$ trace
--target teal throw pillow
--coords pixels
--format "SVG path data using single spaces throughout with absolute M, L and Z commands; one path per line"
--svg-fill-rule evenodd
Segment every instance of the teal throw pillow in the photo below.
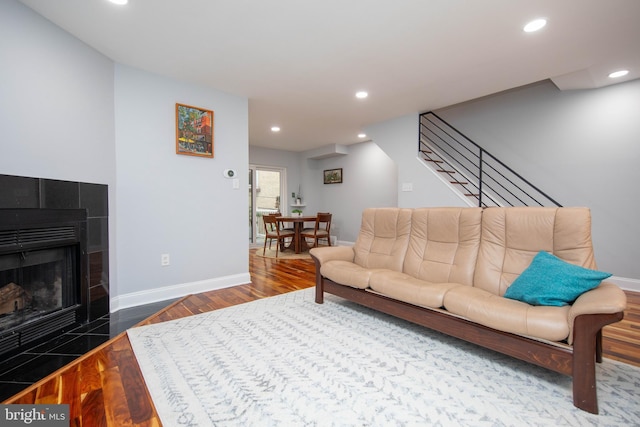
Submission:
M 531 305 L 544 306 L 563 306 L 573 303 L 581 294 L 598 286 L 601 281 L 611 276 L 612 274 L 589 269 L 566 262 L 549 253 L 541 251 L 534 258 L 531 263 L 509 287 L 505 293 L 504 297 L 525 302 Z

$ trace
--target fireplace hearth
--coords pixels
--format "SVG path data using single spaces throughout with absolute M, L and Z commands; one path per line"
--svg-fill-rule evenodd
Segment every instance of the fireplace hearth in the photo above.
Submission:
M 87 268 L 87 213 L 85 209 L 0 209 L 0 354 L 9 353 L 75 324 L 87 322 L 87 291 L 88 287 Z

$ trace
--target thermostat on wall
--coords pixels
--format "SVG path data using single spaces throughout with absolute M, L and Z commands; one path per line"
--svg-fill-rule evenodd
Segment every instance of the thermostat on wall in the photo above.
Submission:
M 225 169 L 223 172 L 223 176 L 226 178 L 234 178 L 236 175 L 236 171 L 232 169 Z

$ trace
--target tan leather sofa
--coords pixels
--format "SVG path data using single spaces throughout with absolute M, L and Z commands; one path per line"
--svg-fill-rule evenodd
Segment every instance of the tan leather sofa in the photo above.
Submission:
M 585 208 L 509 207 L 505 208 L 371 208 L 363 212 L 360 232 L 354 247 L 343 246 L 315 248 L 309 251 L 316 264 L 316 302 L 322 303 L 325 291 L 384 312 L 573 377 L 574 405 L 591 413 L 598 413 L 595 378 L 595 362 L 602 361 L 601 332 L 603 326 L 622 320 L 627 297 L 616 285 L 604 281 L 595 288 L 580 295 L 572 304 L 561 306 L 532 305 L 503 296 L 515 279 L 525 270 L 541 250 L 569 263 L 590 269 L 596 269 L 592 244 L 590 210 Z

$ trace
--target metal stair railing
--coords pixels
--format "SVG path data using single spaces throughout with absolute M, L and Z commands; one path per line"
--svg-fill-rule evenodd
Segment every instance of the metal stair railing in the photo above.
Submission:
M 419 151 L 424 161 L 432 165 L 435 171 L 444 175 L 451 185 L 459 189 L 463 195 L 472 199 L 479 207 L 496 206 L 561 206 L 558 202 L 532 184 L 498 159 L 432 112 L 420 114 L 419 125 Z

